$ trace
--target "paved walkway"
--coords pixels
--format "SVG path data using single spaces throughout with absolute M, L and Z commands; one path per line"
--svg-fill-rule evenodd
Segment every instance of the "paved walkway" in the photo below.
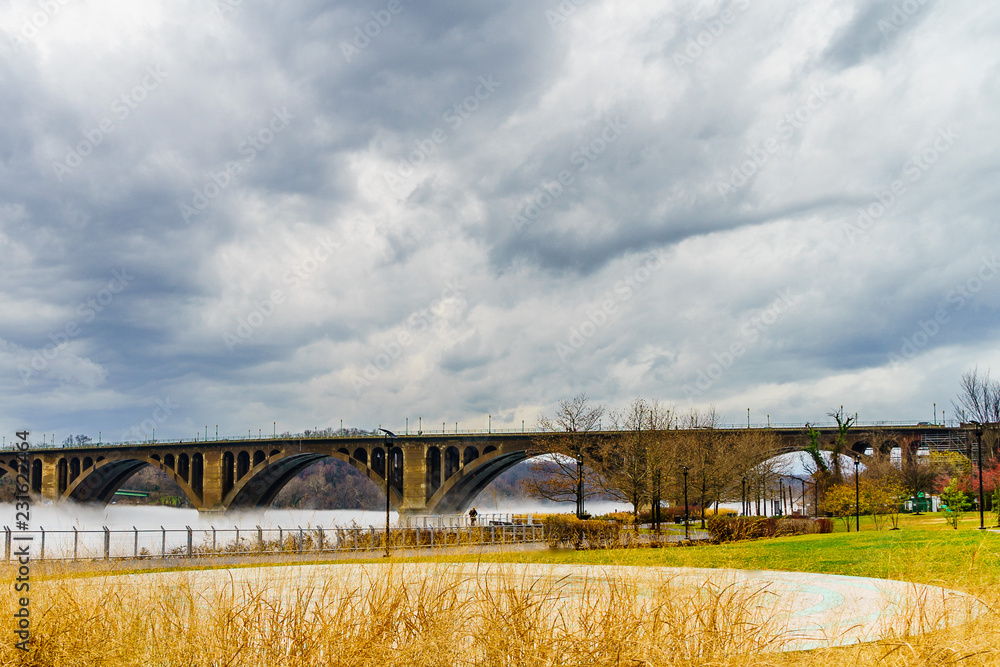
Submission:
M 547 590 L 546 597 L 558 601 L 552 608 L 593 593 L 598 587 L 624 589 L 615 582 L 626 582 L 636 585 L 636 604 L 653 603 L 657 590 L 665 584 L 683 595 L 734 593 L 742 604 L 753 598 L 746 608 L 763 630 L 756 640 L 765 650 L 802 650 L 872 641 L 886 637 L 920 633 L 968 622 L 984 611 L 986 606 L 966 594 L 938 587 L 887 580 L 807 573 L 687 568 L 581 565 L 444 563 L 348 564 L 326 564 L 125 575 L 115 580 L 139 586 L 191 584 L 194 588 L 260 583 L 279 583 L 281 590 L 290 591 L 332 579 L 347 582 L 359 582 L 399 575 L 417 581 L 426 581 L 429 570 L 436 581 L 459 582 L 469 590 L 485 585 Z

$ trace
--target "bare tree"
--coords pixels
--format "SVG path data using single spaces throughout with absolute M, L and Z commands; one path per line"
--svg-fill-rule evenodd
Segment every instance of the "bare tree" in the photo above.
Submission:
M 756 515 L 767 514 L 767 501 L 774 498 L 778 479 L 787 472 L 787 465 L 783 459 L 777 458 L 781 451 L 780 437 L 771 429 L 746 429 L 734 435 L 730 441 L 733 448 L 733 458 L 740 463 L 733 473 L 739 475 L 742 487 L 742 477 L 746 479 L 747 496 L 748 504 L 754 507 Z
M 962 420 L 981 424 L 983 431 L 983 453 L 985 459 L 991 460 L 996 456 L 1000 430 L 1000 381 L 990 379 L 989 370 L 981 375 L 976 368 L 963 374 L 957 400 L 952 402 L 955 413 L 961 416 Z
M 673 410 L 654 401 L 649 404 L 647 428 L 649 435 L 649 467 L 648 492 L 651 508 L 651 518 L 655 530 L 659 533 L 661 522 L 661 505 L 666 493 L 667 480 L 673 479 L 678 469 L 677 439 L 669 432 L 676 427 L 676 417 Z
M 598 448 L 594 440 L 584 435 L 597 429 L 605 410 L 603 405 L 594 406 L 586 395 L 582 393 L 570 400 L 561 400 L 554 417 L 539 415 L 538 424 L 543 432 L 534 438 L 535 446 L 548 455 L 548 465 L 544 466 L 545 473 L 526 484 L 526 490 L 533 496 L 559 502 L 575 500 L 577 516 L 585 516 L 585 499 L 599 486 L 597 479 L 589 480 L 599 474 L 595 459 Z
M 847 447 L 846 436 L 848 431 L 855 421 L 855 418 L 845 415 L 843 405 L 839 410 L 829 412 L 828 416 L 833 417 L 837 423 L 838 432 L 837 437 L 831 448 L 832 455 L 831 460 L 831 476 L 833 484 L 839 484 L 843 483 L 842 461 L 841 456 L 845 454 Z
M 658 529 L 660 520 L 659 506 L 663 496 L 664 486 L 674 459 L 672 455 L 675 444 L 666 432 L 673 422 L 672 412 L 654 400 L 636 398 L 626 409 L 611 413 L 612 426 L 621 433 L 605 441 L 602 478 L 605 483 L 605 492 L 632 505 L 637 527 L 639 510 L 648 503 L 652 509 L 652 520 Z
M 716 477 L 719 473 L 719 457 L 722 441 L 717 429 L 721 421 L 713 405 L 705 413 L 693 408 L 682 418 L 682 426 L 686 430 L 681 458 L 689 469 L 689 479 L 696 492 L 700 509 L 701 528 L 705 528 L 705 507 L 709 500 Z

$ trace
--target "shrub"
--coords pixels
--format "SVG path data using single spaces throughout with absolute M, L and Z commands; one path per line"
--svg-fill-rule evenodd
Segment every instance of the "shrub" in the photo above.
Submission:
M 790 535 L 832 532 L 832 519 L 814 519 L 783 517 L 741 517 L 711 516 L 706 524 L 712 540 L 716 542 L 724 542 L 759 539 L 763 538 Z
M 572 546 L 578 549 L 587 548 L 613 548 L 618 546 L 622 526 L 617 521 L 587 520 L 581 520 L 572 515 L 556 515 L 544 518 L 546 540 L 550 547 Z
M 634 514 L 627 512 L 611 512 L 604 515 L 602 515 L 592 518 L 596 520 L 615 521 L 624 525 L 631 525 L 634 521 Z
M 705 513 L 706 517 L 719 515 L 718 516 L 736 517 L 739 513 L 735 510 L 726 508 L 719 508 L 717 512 L 714 508 L 708 508 Z

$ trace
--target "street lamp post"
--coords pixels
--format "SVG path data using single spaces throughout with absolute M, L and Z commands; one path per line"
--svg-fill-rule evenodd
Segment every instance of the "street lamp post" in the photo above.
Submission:
M 744 474 L 741 479 L 742 479 L 741 501 L 742 507 L 742 515 L 747 516 L 748 512 L 747 512 L 746 489 L 746 478 Z
M 389 494 L 390 488 L 390 438 L 395 439 L 396 435 L 392 432 L 386 429 L 379 427 L 384 434 L 384 464 L 385 482 L 386 504 L 385 541 L 385 558 L 390 556 L 389 544 L 390 532 L 390 498 Z
M 978 448 L 978 472 L 979 494 L 979 498 L 980 530 L 985 530 L 984 521 L 984 496 L 983 487 L 982 468 L 983 464 L 982 457 L 982 442 L 983 428 L 981 423 L 973 421 L 976 427 L 976 432 Z
M 689 520 L 688 497 L 688 482 L 689 466 L 683 466 L 684 490 L 685 516 L 685 539 L 689 541 Z
M 859 483 L 859 473 L 860 457 L 854 456 L 856 491 L 856 532 L 860 532 L 860 506 Z
M 779 510 L 781 514 L 785 513 L 784 500 L 785 502 L 784 491 L 783 478 L 779 477 Z

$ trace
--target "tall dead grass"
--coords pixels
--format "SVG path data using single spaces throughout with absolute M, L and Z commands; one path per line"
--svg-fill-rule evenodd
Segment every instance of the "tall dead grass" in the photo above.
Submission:
M 52 580 L 34 584 L 32 602 L 32 651 L 26 655 L 6 645 L 2 654 L 5 664 L 49 666 L 132 665 L 574 665 L 699 664 L 776 649 L 780 630 L 769 625 L 768 612 L 757 603 L 755 591 L 737 588 L 678 587 L 665 580 L 640 595 L 637 583 L 613 575 L 606 585 L 590 577 L 529 577 L 508 565 L 481 566 L 476 573 L 458 566 L 387 566 L 336 565 L 341 576 L 293 575 L 286 569 L 256 568 L 249 579 L 241 582 L 225 571 Z M 2 613 L 14 612 L 11 602 Z
M 997 664 L 1000 633 L 992 613 L 971 624 L 921 636 L 911 636 L 903 626 L 895 638 L 874 644 L 804 653 L 775 653 L 785 647 L 779 609 L 769 592 L 760 586 L 707 581 L 693 585 L 668 579 L 646 580 L 616 571 L 584 576 L 529 576 L 515 565 L 437 565 L 411 564 L 242 569 L 242 580 L 225 570 L 44 580 L 32 582 L 32 642 L 29 654 L 12 649 L 12 641 L 4 641 L 0 653 L 3 664 L 40 666 L 227 665 L 253 667 L 279 665 L 487 665 L 838 665 Z M 9 619 L 14 610 L 14 596 L 7 595 L 0 610 Z M 907 615 L 921 610 L 907 607 Z

